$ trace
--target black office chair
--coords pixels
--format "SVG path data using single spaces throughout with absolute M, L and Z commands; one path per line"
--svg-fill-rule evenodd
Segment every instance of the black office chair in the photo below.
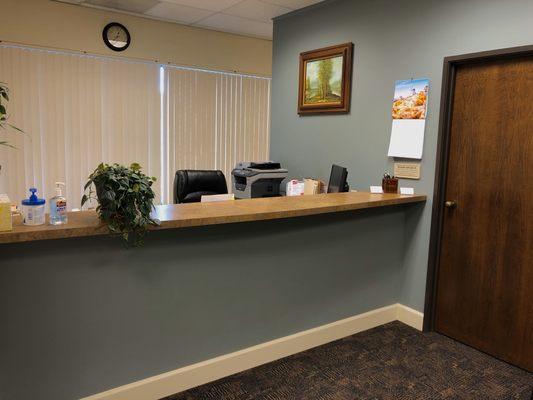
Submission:
M 228 191 L 225 177 L 222 171 L 218 170 L 178 170 L 175 175 L 173 199 L 175 204 L 182 203 L 200 202 L 202 195 L 228 194 Z

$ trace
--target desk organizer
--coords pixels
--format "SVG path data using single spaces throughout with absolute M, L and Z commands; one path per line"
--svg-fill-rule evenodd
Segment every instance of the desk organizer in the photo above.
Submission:
M 383 178 L 382 181 L 382 188 L 384 193 L 398 193 L 398 179 L 394 177 L 390 178 Z

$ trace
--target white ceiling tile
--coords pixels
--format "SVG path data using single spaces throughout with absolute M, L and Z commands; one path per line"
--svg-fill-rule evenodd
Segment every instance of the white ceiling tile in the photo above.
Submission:
M 320 2 L 324 0 L 260 0 L 268 3 L 289 8 L 293 10 L 295 10 L 309 6 Z
M 213 12 L 197 8 L 180 5 L 174 3 L 170 3 L 165 1 L 158 4 L 148 10 L 145 14 L 150 16 L 174 21 L 180 23 L 189 24 L 200 20 L 208 16 L 213 14 Z
M 272 23 L 267 23 L 229 15 L 219 13 L 206 18 L 193 25 L 195 26 L 234 33 L 270 39 L 272 38 Z
M 269 22 L 273 18 L 291 11 L 291 9 L 267 3 L 257 0 L 246 0 L 224 10 L 223 13 L 226 14 L 242 17 L 260 21 Z
M 238 3 L 243 0 L 166 0 L 166 1 L 186 6 L 199 8 L 207 10 L 216 11 L 221 11 Z
M 145 15 L 147 17 L 156 18 L 183 24 L 187 24 L 210 29 L 269 39 L 272 39 L 272 18 L 300 8 L 321 2 L 323 0 L 55 0 L 76 4 L 91 6 L 98 6 L 115 10 Z
M 125 11 L 139 13 L 143 13 L 149 9 L 155 6 L 160 1 L 156 0 L 86 0 L 85 3 L 97 6 L 115 9 Z

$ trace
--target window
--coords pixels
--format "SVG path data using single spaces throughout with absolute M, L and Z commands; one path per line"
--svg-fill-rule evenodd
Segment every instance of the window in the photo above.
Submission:
M 179 169 L 219 169 L 224 172 L 230 189 L 231 173 L 237 161 L 254 160 L 267 160 L 269 153 L 269 124 L 270 80 L 233 74 L 215 73 L 206 71 L 166 68 L 167 105 L 168 161 L 166 171 L 175 171 Z M 173 174 L 167 178 L 167 187 L 172 187 Z M 170 198 L 164 197 L 165 202 L 170 202 Z
M 171 188 L 175 169 L 222 169 L 229 183 L 231 170 L 238 161 L 267 159 L 269 153 L 270 79 L 229 73 L 160 65 L 152 63 L 0 45 L 0 80 L 8 84 L 12 95 L 8 107 L 12 123 L 28 133 L 23 136 L 10 134 L 9 139 L 17 146 L 16 150 L 0 147 L 0 193 L 6 193 L 17 203 L 28 194 L 28 187 L 38 187 L 40 197 L 53 197 L 55 181 L 64 181 L 67 185 L 66 194 L 70 208 L 78 208 L 86 178 L 100 162 L 128 164 L 139 161 L 147 174 L 158 177 L 155 189 L 159 202 L 168 203 L 172 200 Z

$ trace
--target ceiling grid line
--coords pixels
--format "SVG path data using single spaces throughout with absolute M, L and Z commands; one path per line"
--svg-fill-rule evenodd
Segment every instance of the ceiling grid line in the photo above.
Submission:
M 273 27 L 272 19 L 276 17 L 310 5 L 318 3 L 323 0 L 52 0 L 78 5 L 131 14 L 143 17 L 177 23 L 183 25 L 253 37 L 271 40 Z

